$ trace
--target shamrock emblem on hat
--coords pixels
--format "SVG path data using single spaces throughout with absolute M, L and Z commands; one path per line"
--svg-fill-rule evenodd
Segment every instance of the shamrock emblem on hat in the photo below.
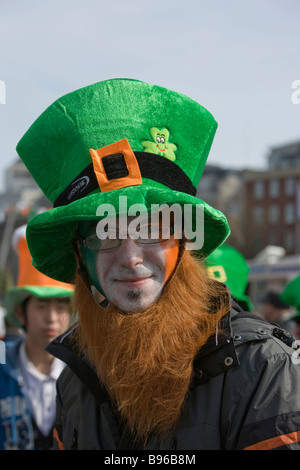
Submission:
M 174 151 L 178 150 L 177 149 L 176 145 L 168 142 L 169 136 L 169 132 L 166 128 L 160 129 L 155 127 L 150 128 L 150 134 L 153 140 L 154 141 L 145 141 L 141 143 L 145 148 L 145 152 L 157 154 L 165 157 L 172 161 L 174 161 L 176 158 Z

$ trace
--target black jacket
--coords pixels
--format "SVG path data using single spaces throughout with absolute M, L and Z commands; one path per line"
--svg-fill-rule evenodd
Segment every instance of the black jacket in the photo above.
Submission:
M 144 449 L 148 450 L 195 450 L 208 449 L 212 450 L 255 449 L 300 449 L 300 366 L 297 359 L 297 352 L 290 347 L 294 340 L 290 335 L 279 327 L 268 323 L 256 315 L 243 311 L 235 303 L 230 313 L 223 319 L 222 333 L 218 338 L 212 337 L 196 356 L 194 362 L 194 373 L 182 415 L 175 430 L 167 435 L 160 441 L 153 435 Z M 53 342 L 48 348 L 49 352 L 58 357 L 68 364 L 57 381 L 57 420 L 55 428 L 56 446 L 66 449 L 100 449 L 105 450 L 128 449 L 142 449 L 141 444 L 133 440 L 126 427 L 121 426 L 118 417 L 109 398 L 100 383 L 94 370 L 85 357 L 78 357 L 72 347 L 68 333 Z

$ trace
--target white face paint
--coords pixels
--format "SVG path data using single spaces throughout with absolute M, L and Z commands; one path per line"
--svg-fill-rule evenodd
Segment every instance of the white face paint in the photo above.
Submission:
M 82 251 L 84 262 L 92 284 L 104 294 L 108 301 L 124 312 L 133 312 L 145 310 L 160 297 L 166 282 L 174 270 L 178 258 L 179 246 L 179 240 L 172 237 L 153 243 L 142 243 L 126 235 L 115 237 L 111 240 L 106 240 L 99 242 L 99 234 L 95 238 L 96 222 L 81 224 L 82 234 L 86 237 L 92 235 L 93 239 L 90 248 L 83 247 Z M 130 217 L 125 224 L 127 229 L 134 218 Z
M 146 309 L 160 297 L 165 283 L 166 269 L 166 263 L 165 252 L 173 244 L 178 242 L 170 239 L 162 244 L 147 246 L 138 245 L 133 239 L 125 239 L 117 250 L 105 252 L 99 252 L 97 260 L 97 265 L 96 269 L 101 287 L 107 298 L 110 302 L 125 312 L 129 312 L 142 311 Z

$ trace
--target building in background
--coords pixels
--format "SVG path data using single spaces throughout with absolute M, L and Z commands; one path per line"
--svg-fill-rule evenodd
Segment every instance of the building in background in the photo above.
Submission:
M 0 194 L 0 300 L 8 288 L 16 282 L 17 270 L 17 258 L 11 246 L 11 238 L 12 234 L 16 228 L 27 223 L 30 213 L 41 208 L 46 208 L 51 206 L 50 202 L 45 197 L 21 160 L 17 156 L 15 162 L 6 169 L 4 181 L 5 187 L 4 192 Z
M 283 247 L 288 255 L 300 254 L 300 142 L 271 149 L 269 156 L 269 167 L 264 171 L 244 171 L 244 209 L 245 244 L 244 253 L 247 258 L 252 258 L 267 246 L 271 245 Z
M 275 170 L 290 168 L 300 168 L 300 141 L 296 141 L 291 143 L 272 148 L 268 156 L 268 166 L 270 170 L 274 169 Z
M 23 212 L 24 214 L 33 207 L 37 205 L 49 206 L 49 202 L 45 197 L 35 181 L 21 160 L 17 156 L 15 162 L 6 169 L 5 173 L 4 182 L 5 188 L 3 193 L 0 193 L 0 222 L 3 222 L 6 217 L 7 212 L 11 211 L 11 208 L 16 207 L 20 213 Z
M 197 196 L 225 213 L 228 219 L 231 230 L 231 234 L 227 242 L 243 253 L 247 259 L 252 259 L 268 246 L 278 246 L 284 248 L 286 255 L 300 254 L 300 141 L 271 149 L 268 158 L 268 165 L 266 169 L 258 171 L 225 169 L 220 167 L 207 165 L 204 170 L 201 180 L 197 189 Z
M 268 155 L 268 166 L 265 171 L 256 172 L 246 171 L 244 175 L 244 185 L 245 189 L 244 196 L 245 208 L 244 212 L 245 242 L 244 252 L 250 261 L 249 288 L 249 293 L 254 302 L 260 298 L 261 294 L 269 290 L 281 293 L 287 284 L 300 273 L 300 141 L 295 142 L 273 148 Z
M 226 242 L 241 252 L 248 261 L 250 269 L 248 292 L 254 304 L 265 290 L 273 290 L 280 293 L 288 282 L 300 272 L 300 141 L 284 145 L 272 148 L 267 157 L 268 164 L 264 170 L 257 171 L 251 170 L 234 170 L 207 165 L 205 169 L 197 191 L 197 196 L 223 212 L 227 216 L 231 230 L 231 234 Z
M 231 233 L 227 242 L 239 251 L 243 252 L 244 248 L 244 232 L 243 221 L 244 202 L 243 193 L 244 195 L 243 180 L 244 170 L 227 169 L 211 165 L 206 165 L 201 179 L 197 189 L 197 196 L 212 206 L 220 210 L 226 215 L 231 229 Z

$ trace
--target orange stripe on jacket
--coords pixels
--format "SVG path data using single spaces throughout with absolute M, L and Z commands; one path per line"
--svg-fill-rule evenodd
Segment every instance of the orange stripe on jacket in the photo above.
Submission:
M 262 441 L 247 447 L 243 449 L 245 450 L 271 450 L 275 448 L 293 443 L 300 441 L 300 431 L 296 431 L 291 433 L 282 435 Z
M 58 442 L 59 450 L 64 450 L 64 446 L 62 441 L 60 439 L 58 435 L 58 433 L 56 429 L 54 427 L 53 431 L 53 435 L 54 439 Z

